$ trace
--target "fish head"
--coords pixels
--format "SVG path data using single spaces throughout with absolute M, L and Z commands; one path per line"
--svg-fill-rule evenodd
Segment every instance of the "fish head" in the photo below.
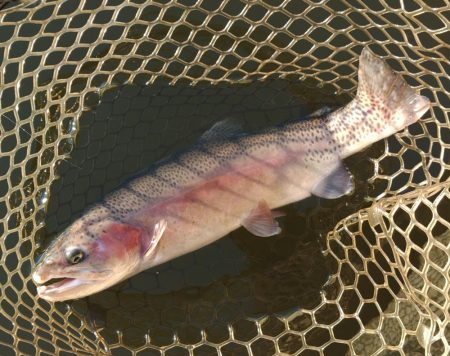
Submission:
M 80 219 L 61 234 L 46 251 L 36 266 L 32 277 L 37 285 L 38 296 L 49 301 L 59 301 L 80 298 L 105 289 L 115 284 L 133 274 L 140 262 L 142 254 L 142 237 L 145 232 L 141 228 L 131 225 L 106 219 L 94 222 Z

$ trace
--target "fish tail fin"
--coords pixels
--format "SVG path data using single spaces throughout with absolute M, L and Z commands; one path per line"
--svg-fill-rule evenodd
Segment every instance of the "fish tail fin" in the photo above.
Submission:
M 369 97 L 373 100 L 380 100 L 387 109 L 396 114 L 394 117 L 399 121 L 401 116 L 405 126 L 413 123 L 420 119 L 430 106 L 430 100 L 424 96 L 417 94 L 414 89 L 409 86 L 400 74 L 394 73 L 392 69 L 381 59 L 372 54 L 368 47 L 365 47 L 361 54 L 358 75 L 358 82 L 357 97 L 363 100 Z
M 362 52 L 359 63 L 357 95 L 355 99 L 342 109 L 331 113 L 327 121 L 327 125 L 340 149 L 340 157 L 345 158 L 367 147 L 373 143 L 389 136 L 416 122 L 430 108 L 430 100 L 424 96 L 417 94 L 415 90 L 409 86 L 400 74 L 396 74 L 383 60 L 377 57 L 366 47 Z

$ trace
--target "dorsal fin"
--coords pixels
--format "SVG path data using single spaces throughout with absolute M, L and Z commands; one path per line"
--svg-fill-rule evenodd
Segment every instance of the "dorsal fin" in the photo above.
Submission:
M 219 140 L 227 138 L 231 136 L 237 135 L 243 132 L 242 127 L 239 121 L 235 118 L 230 117 L 220 121 L 216 123 L 200 137 L 200 141 L 204 141 Z

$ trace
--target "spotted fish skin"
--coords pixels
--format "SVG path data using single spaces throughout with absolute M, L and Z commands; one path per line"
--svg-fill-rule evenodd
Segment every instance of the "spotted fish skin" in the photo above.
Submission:
M 273 236 L 281 231 L 275 218 L 280 214 L 270 210 L 308 197 L 313 194 L 326 198 L 336 198 L 353 191 L 352 178 L 342 164 L 342 159 L 399 130 L 418 120 L 429 108 L 429 100 L 417 94 L 385 64 L 365 48 L 360 58 L 359 85 L 356 98 L 346 106 L 326 116 L 313 117 L 309 120 L 292 122 L 250 135 L 236 134 L 229 137 L 210 133 L 189 151 L 155 165 L 145 174 L 130 181 L 121 188 L 108 195 L 65 230 L 48 249 L 35 269 L 33 278 L 38 285 L 57 277 L 64 280 L 38 288 L 38 296 L 51 301 L 74 299 L 95 293 L 139 272 L 205 246 L 242 225 L 257 236 Z M 224 123 L 215 128 L 216 133 L 227 131 Z M 74 256 L 81 257 L 75 264 Z

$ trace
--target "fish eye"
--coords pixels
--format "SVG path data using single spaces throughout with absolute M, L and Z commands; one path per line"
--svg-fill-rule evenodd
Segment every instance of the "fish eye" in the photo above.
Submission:
M 81 262 L 85 259 L 86 255 L 84 251 L 78 248 L 74 248 L 67 251 L 66 252 L 66 258 L 67 262 L 73 265 L 77 264 Z

